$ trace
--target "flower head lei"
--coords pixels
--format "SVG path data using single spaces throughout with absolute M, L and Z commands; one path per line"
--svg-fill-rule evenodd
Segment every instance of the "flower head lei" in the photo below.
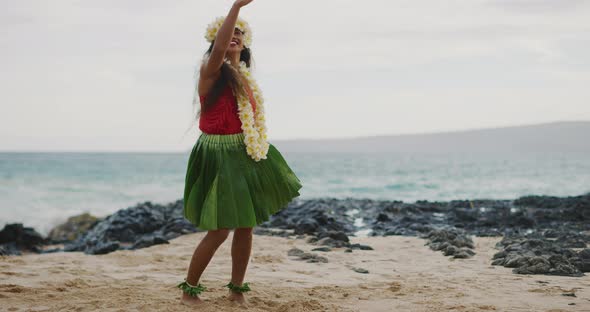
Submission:
M 252 92 L 256 105 L 256 109 L 254 110 L 250 101 L 247 91 L 241 92 L 237 92 L 238 113 L 244 135 L 244 140 L 247 154 L 256 161 L 267 158 L 269 146 L 266 130 L 265 119 L 264 100 L 260 89 L 249 68 L 244 61 L 240 61 L 237 70 L 245 79 Z M 220 17 L 208 26 L 205 38 L 209 41 L 213 41 L 220 27 L 224 20 L 224 17 Z M 248 47 L 251 43 L 251 31 L 247 23 L 243 20 L 239 18 L 235 26 L 245 33 L 244 42 Z M 233 68 L 229 60 L 224 61 Z
M 208 42 L 212 42 L 216 37 L 218 31 L 225 20 L 225 16 L 218 17 L 212 22 L 208 25 L 206 30 L 205 37 Z M 252 40 L 252 32 L 250 28 L 248 23 L 239 16 L 236 22 L 235 27 L 241 30 L 244 34 L 243 43 L 244 41 L 245 46 L 250 47 Z

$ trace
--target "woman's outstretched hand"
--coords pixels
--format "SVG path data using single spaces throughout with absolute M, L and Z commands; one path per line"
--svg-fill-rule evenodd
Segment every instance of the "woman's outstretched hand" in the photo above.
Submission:
M 253 1 L 254 0 L 236 0 L 234 3 L 234 5 L 241 8 L 242 7 L 247 5 Z

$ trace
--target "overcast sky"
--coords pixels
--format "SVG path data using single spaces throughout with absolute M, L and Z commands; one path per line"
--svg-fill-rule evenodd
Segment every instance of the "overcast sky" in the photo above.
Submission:
M 264 94 L 270 139 L 355 137 L 359 136 L 427 132 L 528 124 L 566 120 L 590 120 L 590 1 L 566 0 L 445 1 L 345 0 L 307 0 L 289 1 L 255 0 L 240 12 L 253 28 L 253 52 L 256 76 Z M 204 38 L 205 26 L 216 17 L 227 13 L 233 1 L 219 0 L 165 1 L 127 0 L 107 1 L 14 1 L 0 0 L 0 150 L 58 150 L 185 151 L 193 145 L 199 133 L 192 106 L 195 68 L 209 45 Z

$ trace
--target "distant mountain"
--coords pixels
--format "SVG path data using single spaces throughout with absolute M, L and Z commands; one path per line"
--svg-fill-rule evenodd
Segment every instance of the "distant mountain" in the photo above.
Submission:
M 455 131 L 432 133 L 374 136 L 340 139 L 312 139 L 278 140 L 270 142 L 282 152 L 295 152 L 299 151 L 312 152 L 390 152 L 413 153 L 479 153 L 532 152 L 536 153 L 553 152 L 571 152 L 590 153 L 590 121 L 565 121 L 530 125 Z

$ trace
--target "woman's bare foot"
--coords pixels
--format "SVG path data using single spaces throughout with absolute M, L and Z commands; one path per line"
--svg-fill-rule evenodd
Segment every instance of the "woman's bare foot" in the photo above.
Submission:
M 243 293 L 235 292 L 231 290 L 229 290 L 229 294 L 227 298 L 231 301 L 238 303 L 243 306 L 247 306 L 247 302 L 248 303 Z
M 188 294 L 183 292 L 181 300 L 181 303 L 185 305 L 191 306 L 195 306 L 200 305 L 204 303 L 204 301 L 197 296 L 194 297 L 189 295 Z

